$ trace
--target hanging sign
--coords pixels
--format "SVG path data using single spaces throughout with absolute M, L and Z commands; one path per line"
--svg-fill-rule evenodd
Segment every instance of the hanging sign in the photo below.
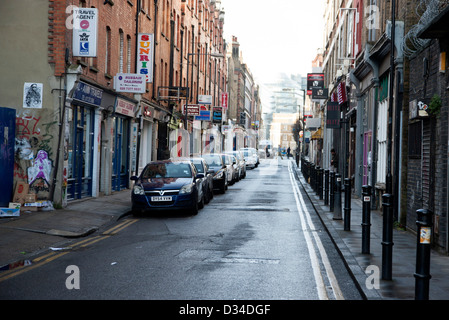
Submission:
M 98 9 L 94 8 L 81 8 L 77 7 L 73 9 L 73 32 L 72 36 L 73 46 L 73 56 L 80 57 L 97 57 L 97 46 L 98 24 Z
M 140 93 L 146 93 L 146 76 L 141 74 L 123 73 L 118 73 L 114 78 L 114 88 L 117 92 Z
M 137 73 L 146 76 L 146 82 L 151 83 L 153 82 L 153 70 L 154 48 L 154 34 L 138 33 L 137 54 Z
M 339 103 L 337 102 L 328 102 L 327 104 L 327 108 L 326 127 L 329 129 L 340 129 L 340 110 Z
M 212 113 L 213 119 L 213 123 L 220 123 L 221 125 L 222 119 L 222 107 L 213 107 L 213 115 Z
M 324 73 L 308 73 L 307 76 L 307 95 L 312 95 L 312 91 L 314 88 L 317 89 L 323 89 L 324 87 Z
M 228 94 L 229 93 L 225 92 L 221 94 L 221 107 L 224 108 L 228 108 Z

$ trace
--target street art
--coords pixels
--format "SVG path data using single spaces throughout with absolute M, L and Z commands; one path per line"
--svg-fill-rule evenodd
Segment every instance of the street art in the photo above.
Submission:
M 14 150 L 15 155 L 14 172 L 14 178 L 18 181 L 26 181 L 30 186 L 30 191 L 38 194 L 38 199 L 45 199 L 48 195 L 50 188 L 51 174 L 53 166 L 51 158 L 55 141 L 52 132 L 53 125 L 57 125 L 57 121 L 53 121 L 46 123 L 42 123 L 41 116 L 36 114 L 35 110 L 24 110 L 16 115 L 16 136 Z
M 43 191 L 49 191 L 50 181 L 51 176 L 52 164 L 51 160 L 48 157 L 48 153 L 43 150 L 39 150 L 36 157 L 33 162 L 32 166 L 27 169 L 28 177 L 28 182 L 30 186 L 30 189 L 34 190 L 37 193 Z

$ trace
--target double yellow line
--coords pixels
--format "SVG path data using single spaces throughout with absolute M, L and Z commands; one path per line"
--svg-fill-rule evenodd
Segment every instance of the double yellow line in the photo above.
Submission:
M 33 259 L 30 265 L 26 265 L 10 270 L 0 273 L 0 282 L 11 278 L 34 269 L 44 265 L 69 253 L 74 249 L 86 247 L 93 244 L 105 239 L 116 234 L 139 220 L 125 220 L 117 225 L 105 231 L 100 235 L 85 239 L 59 251 L 52 251 L 48 253 Z

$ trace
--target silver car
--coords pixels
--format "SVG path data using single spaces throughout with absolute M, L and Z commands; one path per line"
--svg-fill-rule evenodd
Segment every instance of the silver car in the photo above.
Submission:
M 234 155 L 236 157 L 238 165 L 239 171 L 239 178 L 242 179 L 246 177 L 246 163 L 242 152 L 240 151 L 228 151 L 230 152 L 225 152 L 225 153 Z

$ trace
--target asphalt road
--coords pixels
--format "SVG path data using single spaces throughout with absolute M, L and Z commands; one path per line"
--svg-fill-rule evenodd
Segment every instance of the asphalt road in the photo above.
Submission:
M 213 200 L 195 216 L 179 214 L 164 214 L 141 217 L 128 216 L 117 224 L 117 229 L 102 230 L 83 240 L 74 240 L 69 249 L 57 252 L 49 262 L 0 283 L 0 299 L 43 299 L 100 300 L 105 299 L 136 300 L 301 300 L 360 300 L 361 296 L 316 214 L 294 177 L 289 160 L 264 160 L 259 167 L 248 171 L 246 178 L 229 187 L 225 194 L 216 194 Z

